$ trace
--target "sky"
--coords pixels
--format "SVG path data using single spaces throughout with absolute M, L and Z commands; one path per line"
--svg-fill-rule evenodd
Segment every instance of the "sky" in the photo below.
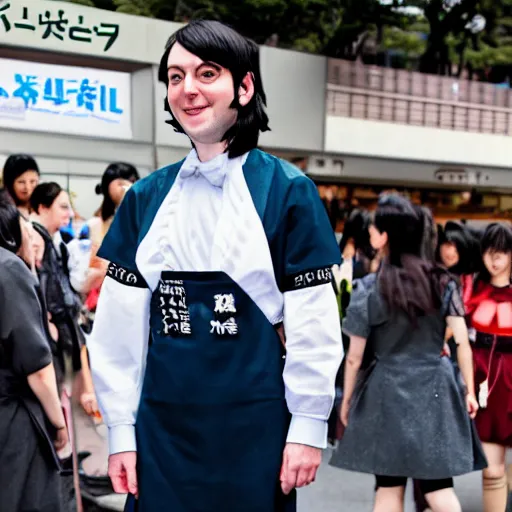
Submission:
M 421 14 L 422 10 L 416 7 L 405 7 L 400 9 L 403 11 L 412 14 Z M 388 5 L 393 3 L 393 0 L 380 0 L 380 3 L 384 5 Z

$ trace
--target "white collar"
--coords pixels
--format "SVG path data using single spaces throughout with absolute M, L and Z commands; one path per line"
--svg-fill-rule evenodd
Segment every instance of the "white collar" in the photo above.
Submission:
M 226 175 L 229 169 L 228 161 L 229 161 L 227 152 L 222 153 L 209 161 L 203 162 L 199 160 L 196 150 L 193 148 L 186 158 L 180 170 L 179 175 L 180 179 L 186 179 L 192 176 L 202 175 L 206 179 L 214 186 L 222 189 Z

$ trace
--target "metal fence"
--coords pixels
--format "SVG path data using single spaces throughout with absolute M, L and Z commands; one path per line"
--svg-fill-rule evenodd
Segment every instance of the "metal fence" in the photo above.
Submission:
M 512 91 L 492 84 L 424 74 L 409 71 L 367 66 L 349 61 L 330 59 L 328 73 L 327 110 L 329 115 L 351 117 L 474 132 L 498 134 L 511 134 L 510 129 L 512 110 Z

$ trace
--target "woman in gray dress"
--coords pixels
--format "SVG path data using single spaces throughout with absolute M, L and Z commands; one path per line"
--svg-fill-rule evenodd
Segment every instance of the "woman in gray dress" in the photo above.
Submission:
M 403 510 L 404 489 L 408 478 L 417 478 L 433 512 L 459 512 L 461 508 L 453 489 L 452 477 L 484 468 L 485 460 L 471 420 L 476 414 L 478 405 L 474 392 L 472 357 L 459 289 L 448 273 L 421 257 L 424 221 L 422 214 L 403 197 L 391 194 L 380 197 L 370 236 L 373 247 L 383 253 L 384 259 L 379 272 L 356 281 L 343 329 L 350 337 L 350 348 L 346 359 L 344 393 L 340 417 L 346 429 L 331 462 L 336 467 L 376 475 L 377 489 L 374 512 L 398 512 Z M 458 361 L 467 388 L 462 390 L 457 382 L 449 358 L 442 356 L 446 324 L 452 328 L 458 347 Z M 361 369 L 364 352 L 372 356 L 370 364 Z

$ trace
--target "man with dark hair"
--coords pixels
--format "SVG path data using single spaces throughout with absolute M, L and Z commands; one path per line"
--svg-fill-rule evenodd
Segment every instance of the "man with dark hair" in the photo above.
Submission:
M 171 114 L 170 125 L 189 137 L 194 148 L 182 162 L 165 167 L 136 183 L 127 193 L 98 254 L 110 262 L 99 301 L 89 348 L 97 395 L 109 432 L 110 449 L 109 472 L 116 491 L 135 494 L 139 511 L 206 512 L 281 512 L 295 510 L 295 489 L 313 482 L 327 439 L 327 422 L 334 398 L 334 381 L 342 354 L 341 335 L 330 268 L 341 260 L 336 241 L 314 184 L 294 166 L 256 149 L 259 133 L 268 129 L 257 45 L 216 21 L 194 21 L 174 34 L 168 43 L 160 65 L 160 78 L 167 86 L 166 110 Z

